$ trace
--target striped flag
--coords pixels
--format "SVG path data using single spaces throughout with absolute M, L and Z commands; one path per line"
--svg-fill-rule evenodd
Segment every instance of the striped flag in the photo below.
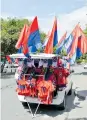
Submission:
M 65 33 L 60 40 L 58 44 L 58 49 L 56 51 L 57 54 L 60 53 L 64 45 L 67 33 L 66 31 Z
M 51 54 L 55 51 L 53 51 L 56 46 L 57 48 L 58 42 L 57 29 L 57 19 L 55 18 L 54 24 L 50 35 L 48 39 L 47 43 L 45 47 L 44 52 L 48 54 Z

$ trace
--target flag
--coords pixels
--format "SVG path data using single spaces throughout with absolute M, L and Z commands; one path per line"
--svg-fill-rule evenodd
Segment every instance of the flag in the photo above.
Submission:
M 68 55 L 71 50 L 72 46 L 74 42 L 74 39 L 77 39 L 77 35 L 78 23 L 75 28 L 73 30 L 69 36 L 65 41 L 64 47 L 67 53 Z M 74 43 L 75 47 L 77 44 L 77 40 L 75 40 L 75 45 Z
M 76 53 L 77 56 L 75 57 L 80 58 L 82 55 L 81 49 L 84 49 L 81 47 L 83 47 L 82 43 L 83 45 L 83 42 L 81 42 L 81 38 L 83 36 L 80 36 L 79 38 L 78 36 L 78 41 Z
M 20 49 L 25 38 L 26 32 L 26 31 L 28 28 L 27 24 L 26 26 L 25 24 L 21 32 L 18 40 L 15 46 L 16 49 Z
M 9 63 L 12 63 L 12 61 L 9 55 L 6 55 L 6 58 Z
M 23 45 L 18 49 L 17 53 L 25 53 L 23 54 L 27 57 L 29 57 L 29 50 L 27 45 L 25 44 Z
M 76 57 L 76 52 L 71 56 L 70 55 L 67 61 L 71 64 L 69 65 L 73 65 L 75 63 Z
M 21 48 L 23 53 L 24 53 L 25 56 L 29 58 L 30 57 L 29 52 L 28 46 L 27 42 L 24 42 L 28 40 L 30 30 L 29 32 L 29 27 L 30 26 L 26 25 L 26 28 L 24 36 L 24 40 L 23 40 Z
M 19 60 L 17 57 L 15 60 L 16 65 L 17 63 L 18 65 Z
M 35 52 L 42 47 L 40 36 L 38 24 L 37 17 L 35 17 L 32 23 L 29 28 L 29 34 L 28 39 L 24 40 L 23 43 L 24 44 L 28 44 L 28 48 L 31 47 L 32 47 L 32 52 Z
M 79 30 L 79 34 L 77 48 L 77 56 L 75 57 L 80 58 L 82 55 L 83 54 L 87 53 L 87 38 L 80 27 L 78 28 Z
M 22 48 L 23 50 L 22 46 L 18 49 L 17 53 L 22 53 L 23 52 Z
M 81 35 L 81 40 L 83 43 L 81 48 L 82 52 L 83 53 L 87 53 L 87 38 L 81 28 L 79 26 L 79 28 Z
M 57 28 L 57 18 L 55 16 L 54 27 L 53 25 L 54 29 L 54 35 L 53 42 L 53 46 L 54 48 L 57 44 L 58 46 L 58 41 Z
M 65 45 L 64 46 L 67 53 L 67 57 L 69 62 L 71 63 L 69 64 L 73 64 L 75 62 L 76 58 L 76 52 L 78 40 L 78 36 L 79 32 L 78 31 L 78 25 L 79 27 L 78 23 L 76 26 L 69 36 L 65 41 Z
M 20 47 L 20 50 L 17 52 L 21 52 L 21 50 L 22 48 L 22 52 L 26 55 L 25 56 L 29 57 L 29 50 L 31 52 L 35 52 L 42 47 L 41 43 L 39 30 L 38 25 L 37 17 L 35 17 L 31 25 L 30 26 L 29 28 L 26 24 L 24 27 L 21 33 L 18 41 L 16 45 L 16 49 L 17 47 L 19 49 Z
M 10 58 L 12 63 L 16 62 L 15 61 L 14 58 Z
M 57 19 L 55 18 L 54 24 L 51 32 L 46 45 L 44 51 L 45 53 L 52 54 L 53 52 L 53 48 L 54 48 L 58 45 L 58 41 L 57 30 Z
M 15 47 L 18 49 L 18 53 L 25 53 L 23 54 L 27 57 L 29 57 L 28 45 L 25 43 L 23 42 L 26 41 L 27 41 L 29 34 L 29 29 L 28 25 L 24 25 L 24 26 L 21 32 L 19 37 L 18 42 L 17 42 Z
M 67 53 L 67 55 L 70 51 L 73 41 L 73 39 L 74 39 L 72 34 L 69 35 L 69 36 L 65 41 L 64 47 Z
M 30 57 L 29 52 L 28 45 L 27 44 L 23 44 L 23 52 L 25 56 L 29 58 Z
M 48 39 L 50 35 L 50 31 L 48 31 L 48 32 L 45 39 L 43 44 L 42 46 L 44 49 L 48 41 Z
M 30 45 L 29 50 L 31 53 L 35 53 L 37 50 L 35 46 L 31 46 Z
M 59 41 L 58 46 L 60 46 L 60 45 L 66 38 L 67 32 L 65 32 L 61 39 Z
M 70 61 L 71 61 L 75 62 L 76 58 L 79 58 L 83 55 L 81 54 L 87 53 L 87 38 L 83 32 L 79 25 L 76 27 L 76 30 L 74 34 L 73 33 L 74 38 L 73 43 L 72 43 L 70 51 L 68 55 L 70 59 Z
M 60 53 L 64 45 L 67 33 L 66 31 L 60 40 L 58 44 L 58 49 L 56 51 L 57 54 Z

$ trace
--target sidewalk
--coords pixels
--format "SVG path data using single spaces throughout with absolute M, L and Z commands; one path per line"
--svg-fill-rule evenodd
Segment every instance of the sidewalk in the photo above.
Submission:
M 84 100 L 87 99 L 87 75 L 85 74 L 86 75 L 83 74 L 78 75 L 80 76 L 76 75 L 75 74 L 75 79 L 73 79 L 74 86 L 73 86 L 75 90 L 75 95 L 79 98 Z
M 15 72 L 11 72 L 7 73 L 0 73 L 1 77 L 7 75 L 15 75 Z

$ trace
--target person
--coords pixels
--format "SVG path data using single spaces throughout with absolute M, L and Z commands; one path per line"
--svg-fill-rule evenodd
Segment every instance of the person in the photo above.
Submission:
M 65 68 L 63 61 L 62 64 L 59 64 L 57 75 L 58 75 L 58 86 L 61 87 L 66 87 L 67 82 L 67 78 L 70 73 L 68 69 L 66 69 L 66 66 Z
M 62 64 L 62 60 L 59 56 L 57 62 L 57 67 L 61 65 Z
M 28 70 L 27 61 L 27 59 L 24 59 L 23 64 L 22 72 L 23 74 L 27 74 Z

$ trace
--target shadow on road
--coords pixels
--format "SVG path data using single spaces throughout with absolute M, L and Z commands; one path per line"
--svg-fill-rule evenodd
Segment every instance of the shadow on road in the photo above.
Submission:
M 85 100 L 87 96 L 87 90 L 80 90 L 78 91 L 77 92 L 77 97 L 82 100 Z
M 87 75 L 87 72 L 83 72 L 80 74 Z
M 76 103 L 74 103 L 74 100 L 76 96 L 74 95 L 74 91 L 73 89 L 73 94 L 71 96 L 67 96 L 66 99 L 66 109 L 62 111 L 59 111 L 56 106 L 52 105 L 40 105 L 40 106 L 37 112 L 37 116 L 42 116 L 46 115 L 50 117 L 55 117 L 64 113 L 65 112 L 67 112 L 67 117 L 68 119 L 68 115 L 71 110 L 77 108 L 75 107 L 82 108 L 78 105 L 80 105 L 80 101 L 83 99 L 78 99 L 80 100 Z M 33 114 L 34 113 L 37 106 L 36 104 L 30 104 Z M 28 109 L 28 107 L 25 108 Z M 30 110 L 26 111 L 29 112 L 29 111 Z
M 14 73 L 1 73 L 1 79 L 6 79 L 14 77 Z
M 87 75 L 87 72 L 82 72 L 80 73 L 74 73 L 74 75 Z

